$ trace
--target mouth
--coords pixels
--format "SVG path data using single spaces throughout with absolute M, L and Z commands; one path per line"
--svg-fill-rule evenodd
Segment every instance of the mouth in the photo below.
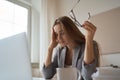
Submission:
M 65 41 L 60 41 L 59 44 L 65 44 Z
M 59 43 L 62 47 L 66 46 L 66 44 L 63 40 L 62 42 L 59 42 Z

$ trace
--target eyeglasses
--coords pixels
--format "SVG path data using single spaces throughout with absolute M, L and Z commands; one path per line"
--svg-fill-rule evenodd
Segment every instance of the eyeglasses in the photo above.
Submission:
M 82 26 L 76 18 L 76 17 L 73 10 L 80 1 L 81 0 L 78 0 L 78 1 L 71 10 L 69 14 L 69 15 L 75 24 L 77 26 L 82 27 Z M 88 13 L 88 20 L 89 20 L 91 16 L 89 11 Z
M 69 14 L 69 15 L 75 24 L 77 26 L 82 27 L 82 26 L 76 18 L 74 13 L 73 9 L 72 9 Z

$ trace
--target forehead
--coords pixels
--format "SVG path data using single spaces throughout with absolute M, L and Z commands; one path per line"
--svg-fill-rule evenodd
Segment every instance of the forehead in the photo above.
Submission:
M 54 26 L 54 31 L 56 32 L 65 31 L 62 24 L 58 24 Z

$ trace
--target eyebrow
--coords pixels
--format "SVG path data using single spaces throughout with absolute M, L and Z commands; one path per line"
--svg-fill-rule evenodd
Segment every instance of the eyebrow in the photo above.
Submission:
M 55 31 L 56 34 L 64 32 L 65 31 L 61 29 L 58 33 L 56 32 Z

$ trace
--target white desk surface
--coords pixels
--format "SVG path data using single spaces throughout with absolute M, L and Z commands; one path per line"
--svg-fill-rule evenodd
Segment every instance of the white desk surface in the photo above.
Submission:
M 43 78 L 33 78 L 33 80 L 46 80 Z
M 40 78 L 33 78 L 33 80 L 50 80 L 52 79 L 48 79 Z

